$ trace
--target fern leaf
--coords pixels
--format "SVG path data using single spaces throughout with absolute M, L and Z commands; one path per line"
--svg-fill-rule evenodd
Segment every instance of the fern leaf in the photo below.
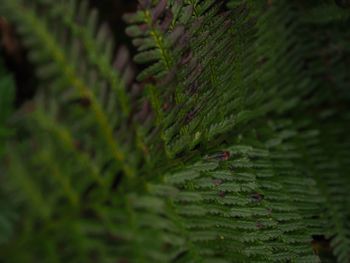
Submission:
M 88 28 L 81 30 L 81 26 L 73 21 L 71 17 L 67 15 L 65 21 L 58 22 L 61 18 L 57 15 L 61 14 L 71 7 L 68 2 L 54 3 L 55 8 L 52 9 L 46 21 L 38 19 L 37 8 L 51 7 L 49 3 L 28 3 L 24 1 L 7 1 L 2 4 L 2 10 L 12 19 L 18 23 L 20 32 L 23 36 L 25 43 L 35 49 L 36 55 L 29 55 L 36 63 L 40 63 L 41 68 L 38 72 L 38 76 L 52 86 L 49 91 L 42 91 L 60 98 L 58 105 L 70 104 L 77 99 L 87 101 L 91 116 L 89 122 L 98 127 L 99 139 L 109 151 L 110 158 L 114 159 L 125 173 L 131 177 L 134 173 L 131 167 L 125 162 L 126 151 L 115 135 L 116 129 L 120 124 L 121 112 L 127 113 L 127 109 L 122 82 L 112 68 L 111 64 L 106 58 L 105 50 L 101 48 L 102 36 L 94 38 L 95 32 L 90 32 Z M 93 82 L 87 82 L 96 64 L 100 74 L 99 78 L 106 79 L 113 95 L 108 98 L 106 103 L 100 93 L 104 91 L 97 79 Z M 64 46 L 65 35 L 64 31 L 68 23 L 73 44 L 69 47 Z M 68 112 L 74 119 L 82 107 L 73 103 Z M 113 111 L 107 109 L 116 107 L 119 102 L 120 116 L 116 117 Z M 88 61 L 82 62 L 83 48 L 89 53 Z M 79 19 L 86 19 L 83 14 Z M 55 26 L 52 30 L 48 30 L 51 26 Z

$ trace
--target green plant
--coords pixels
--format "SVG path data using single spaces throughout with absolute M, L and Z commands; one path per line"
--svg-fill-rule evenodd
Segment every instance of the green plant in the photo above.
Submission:
M 14 90 L 14 86 L 12 76 L 8 74 L 3 65 L 2 61 L 0 61 L 0 103 L 1 107 L 0 116 L 0 159 L 2 159 L 4 155 L 5 143 L 6 139 L 10 136 L 11 132 L 7 125 L 13 108 Z M 1 232 L 0 241 L 0 245 L 8 241 L 12 233 L 12 220 L 14 220 L 15 216 L 13 209 L 11 200 L 9 200 L 5 194 L 5 189 L 4 185 L 6 184 L 2 175 L 3 171 L 0 166 L 0 212 L 0 234 Z
M 11 121 L 16 133 L 6 147 L 7 160 L 4 165 L 8 195 L 14 197 L 18 218 L 14 237 L 0 247 L 0 258 L 7 262 L 301 262 L 318 262 L 327 258 L 312 240 L 321 237 L 329 238 L 333 253 L 339 262 L 350 262 L 350 201 L 347 194 L 350 189 L 348 160 L 350 156 L 349 121 L 349 46 L 349 12 L 346 1 L 281 1 L 140 0 L 138 12 L 124 17 L 130 25 L 126 31 L 139 51 L 133 60 L 146 66 L 136 80 L 123 50 L 119 52 L 116 61 L 112 61 L 115 47 L 106 27 L 98 27 L 96 11 L 89 11 L 87 1 L 19 0 L 1 0 L 0 12 L 16 25 L 24 43 L 29 49 L 29 58 L 36 65 L 40 86 L 34 100 L 21 109 Z

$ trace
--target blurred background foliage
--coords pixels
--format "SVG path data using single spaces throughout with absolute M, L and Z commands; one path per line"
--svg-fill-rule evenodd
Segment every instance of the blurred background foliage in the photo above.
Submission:
M 4 18 L 0 17 L 0 57 L 4 58 L 6 67 L 15 75 L 16 85 L 16 99 L 15 99 L 17 107 L 22 104 L 27 100 L 33 97 L 35 93 L 35 89 L 37 85 L 37 80 L 33 70 L 33 66 L 28 60 L 26 55 L 27 51 L 20 42 L 13 28 Z M 108 23 L 112 31 L 116 43 L 119 44 L 127 45 L 132 54 L 136 54 L 136 49 L 131 43 L 131 39 L 125 33 L 126 23 L 122 18 L 123 14 L 136 11 L 138 0 L 89 0 L 91 8 L 97 8 L 99 12 L 100 20 Z

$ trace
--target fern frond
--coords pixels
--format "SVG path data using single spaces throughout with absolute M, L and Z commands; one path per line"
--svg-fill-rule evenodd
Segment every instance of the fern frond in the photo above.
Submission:
M 105 50 L 105 37 L 102 33 L 95 37 L 96 32 L 92 31 L 94 27 L 82 29 L 81 25 L 73 19 L 75 11 L 75 1 L 47 2 L 37 1 L 37 3 L 32 3 L 25 1 L 5 1 L 1 7 L 2 11 L 19 25 L 18 29 L 23 37 L 24 41 L 32 50 L 29 56 L 39 67 L 37 73 L 39 78 L 43 80 L 49 88 L 42 91 L 43 94 L 56 97 L 55 101 L 50 103 L 49 107 L 57 107 L 58 114 L 68 115 L 75 122 L 74 126 L 85 125 L 95 128 L 98 135 L 91 134 L 95 139 L 99 140 L 104 149 L 108 149 L 109 154 L 106 158 L 106 163 L 112 158 L 122 170 L 129 176 L 134 175 L 134 171 L 126 159 L 126 150 L 120 139 L 117 138 L 117 129 L 122 126 L 121 123 L 126 123 L 124 116 L 128 114 L 128 104 L 123 87 L 122 81 L 113 68 L 110 61 L 107 57 L 111 51 Z M 84 21 L 90 17 L 92 25 L 94 20 L 94 14 L 84 16 L 84 5 L 79 8 L 80 14 L 75 17 Z M 49 12 L 46 21 L 39 19 L 37 13 L 39 8 L 46 8 Z M 79 116 L 85 103 L 91 115 L 86 116 Z M 83 119 L 80 124 L 75 121 L 78 116 Z M 60 20 L 63 13 L 67 13 L 64 20 Z M 70 29 L 67 36 L 66 28 Z M 119 109 L 120 114 L 114 114 Z M 72 130 L 71 133 L 80 134 Z M 85 56 L 86 52 L 90 55 Z
M 292 112 L 298 104 L 298 112 L 311 107 L 314 102 L 300 99 L 309 97 L 318 85 L 312 80 L 313 74 L 304 70 L 304 61 L 314 46 L 301 43 L 301 29 L 304 25 L 297 6 L 286 2 L 273 4 L 244 4 L 242 0 L 230 5 L 236 15 L 234 19 L 235 23 L 232 30 L 221 29 L 226 32 L 220 41 L 221 30 L 216 30 L 216 25 L 223 25 L 225 20 L 220 20 L 219 15 L 212 19 L 210 11 L 200 19 L 201 28 L 204 32 L 216 32 L 216 34 L 204 34 L 199 30 L 191 30 L 190 25 L 179 27 L 178 32 L 171 28 L 164 35 L 171 44 L 171 35 L 190 34 L 189 41 L 178 45 L 174 45 L 173 58 L 180 62 L 181 54 L 186 53 L 186 59 L 182 57 L 186 67 L 169 73 L 169 78 L 156 79 L 156 85 L 152 87 L 151 100 L 158 117 L 157 121 L 163 130 L 161 135 L 166 145 L 166 150 L 170 158 L 175 158 L 176 154 L 193 149 L 197 144 L 206 145 L 206 141 L 211 142 L 216 137 L 234 130 L 236 134 L 252 122 L 270 115 L 278 116 L 286 112 Z M 284 254 L 285 260 L 298 257 L 305 257 L 305 261 L 310 261 L 312 253 L 307 248 L 312 236 L 322 233 L 324 225 L 318 215 L 322 210 L 314 209 L 323 205 L 324 201 L 317 189 L 316 174 L 308 174 L 309 179 L 304 179 L 305 189 L 301 190 L 305 169 L 302 165 L 294 171 L 295 167 L 301 164 L 299 150 L 292 151 L 295 146 L 284 143 L 288 130 L 281 137 L 271 138 L 267 145 L 272 148 L 279 147 L 283 148 L 271 154 L 274 169 L 280 176 L 279 180 L 280 188 L 270 181 L 262 185 L 273 190 L 289 189 L 289 196 L 281 200 L 293 200 L 293 213 L 279 213 L 276 219 L 282 222 L 293 220 L 303 220 L 303 226 L 290 232 L 292 223 L 286 226 L 284 241 L 292 246 L 297 240 L 303 240 L 300 245 L 302 253 L 298 255 L 289 252 Z M 164 98 L 170 100 L 170 110 L 163 110 L 161 105 Z M 149 34 L 148 27 L 140 26 L 137 36 Z M 142 56 L 149 57 L 151 61 L 160 59 L 150 53 L 143 53 Z M 195 214 L 202 216 L 205 211 L 193 206 Z M 184 92 L 186 86 L 190 89 L 195 85 L 194 94 Z M 248 73 L 245 69 L 251 69 L 251 65 L 256 65 L 258 69 Z M 143 23 L 142 16 L 138 16 L 133 22 Z M 271 203 L 271 206 L 281 209 L 286 203 L 279 205 Z M 237 87 L 230 89 L 227 85 L 237 84 Z M 205 132 L 210 122 L 209 135 Z M 195 179 L 188 175 L 183 175 L 190 180 Z M 235 56 L 230 57 L 230 51 L 235 52 Z M 235 190 L 234 186 L 230 185 L 227 189 Z M 231 64 L 224 64 L 226 58 Z M 148 6 L 148 10 L 154 10 L 152 6 Z M 257 41 L 252 45 L 248 44 L 252 41 Z M 230 50 L 226 54 L 221 50 Z M 206 39 L 211 45 L 206 46 Z M 229 46 L 224 43 L 235 43 Z M 244 167 L 250 164 L 239 164 Z M 172 7 L 169 2 L 168 11 Z M 194 13 L 192 22 L 196 20 Z M 210 23 L 206 24 L 206 17 Z M 214 122 L 221 119 L 221 123 Z M 296 141 L 300 140 L 298 134 Z M 258 166 L 258 170 L 263 168 Z
M 115 66 L 121 73 L 114 72 L 111 59 L 113 48 L 105 28 L 97 29 L 97 13 L 88 11 L 87 2 L 40 0 L 3 0 L 0 10 L 16 24 L 24 42 L 30 50 L 29 56 L 37 67 L 42 87 L 35 97 L 33 107 L 24 107 L 12 118 L 17 130 L 14 139 L 7 143 L 6 153 L 9 163 L 5 166 L 7 185 L 15 196 L 20 216 L 16 237 L 1 245 L 0 256 L 10 262 L 116 262 L 207 262 L 321 262 L 322 255 L 313 244 L 318 236 L 329 240 L 334 254 L 341 263 L 349 262 L 350 248 L 349 213 L 350 209 L 348 160 L 350 156 L 349 129 L 349 78 L 344 69 L 349 67 L 347 15 L 331 2 L 267 1 L 160 0 L 156 1 L 139 0 L 139 11 L 124 18 L 131 24 L 127 30 L 139 52 L 133 60 L 146 66 L 134 84 L 126 61 L 127 54 L 120 54 Z M 142 103 L 141 110 L 134 114 L 130 111 L 136 99 Z M 332 12 L 328 17 L 318 17 L 328 6 Z M 40 10 L 48 10 L 46 18 L 39 18 Z M 142 86 L 145 92 L 143 97 L 138 91 Z M 128 94 L 129 86 L 137 87 Z

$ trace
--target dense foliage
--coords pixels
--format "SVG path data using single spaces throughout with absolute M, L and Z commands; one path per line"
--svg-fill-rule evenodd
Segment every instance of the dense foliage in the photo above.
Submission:
M 116 47 L 107 26 L 100 23 L 96 10 L 90 10 L 87 0 L 1 0 L 0 13 L 15 25 L 23 43 L 28 49 L 28 57 L 35 66 L 40 85 L 34 98 L 9 117 L 11 109 L 12 83 L 0 69 L 0 148 L 3 153 L 1 170 L 0 259 L 5 262 L 177 262 L 223 263 L 228 262 L 350 262 L 350 165 L 350 73 L 350 1 L 312 0 L 251 0 L 140 0 L 137 12 L 123 17 L 129 25 L 126 30 L 138 51 L 132 62 L 125 46 Z M 136 76 L 133 61 L 144 66 L 142 72 Z

